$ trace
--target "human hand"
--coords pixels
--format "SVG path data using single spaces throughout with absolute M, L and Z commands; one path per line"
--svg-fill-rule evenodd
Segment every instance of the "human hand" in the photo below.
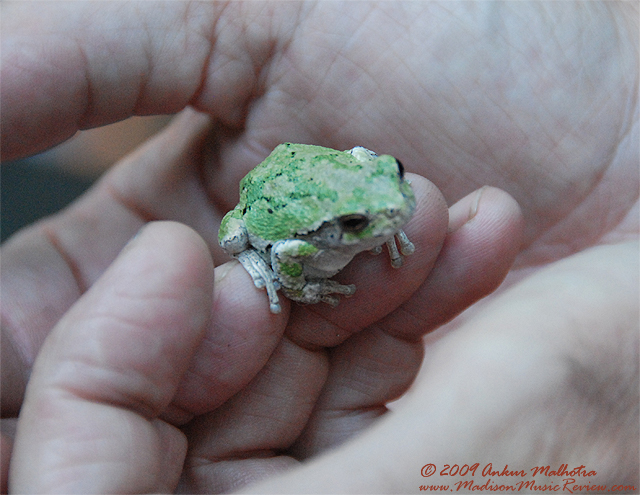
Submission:
M 213 276 L 211 259 L 198 236 L 178 224 L 154 223 L 137 236 L 114 262 L 105 261 L 104 273 L 85 284 L 91 288 L 82 296 L 72 297 L 82 274 L 99 272 L 99 250 L 117 252 L 122 234 L 134 225 L 142 200 L 157 208 L 167 207 L 166 183 L 179 173 L 197 172 L 199 163 L 185 161 L 186 156 L 198 156 L 208 118 L 188 111 L 159 136 L 107 174 L 95 188 L 70 209 L 15 236 L 4 248 L 5 315 L 20 325 L 5 325 L 5 415 L 22 407 L 11 477 L 12 490 L 27 492 L 58 490 L 65 492 L 171 490 L 181 475 L 184 490 L 223 490 L 283 468 L 329 444 L 343 441 L 384 412 L 384 404 L 402 393 L 415 377 L 423 349 L 418 336 L 387 335 L 369 326 L 403 302 L 430 275 L 431 288 L 423 284 L 435 305 L 447 308 L 438 318 L 447 319 L 499 284 L 517 251 L 521 226 L 519 209 L 506 194 L 491 188 L 474 193 L 454 207 L 448 224 L 453 228 L 443 248 L 448 222 L 447 208 L 435 186 L 419 176 L 412 176 L 419 209 L 406 230 L 418 247 L 401 270 L 391 269 L 384 257 L 363 256 L 341 276 L 361 289 L 337 308 L 294 306 L 290 315 L 270 315 L 265 293 L 256 290 L 244 270 L 236 263 L 220 265 Z M 386 374 L 369 377 L 378 391 L 348 415 L 341 431 L 334 429 L 328 437 L 305 427 L 320 397 L 340 398 L 341 394 L 321 392 L 327 379 L 348 378 L 354 372 L 340 364 L 365 362 L 384 350 Z M 174 219 L 192 208 L 194 194 L 168 214 Z M 26 398 L 22 401 L 23 385 L 15 378 L 29 374 L 34 360 Z M 64 315 L 51 317 L 52 298 L 66 296 L 55 308 Z M 287 450 L 289 455 L 264 456 L 265 449 Z M 328 355 L 327 346 L 345 355 L 337 361 Z M 37 285 L 25 291 L 29 268 Z M 117 461 L 128 466 L 115 474 L 111 465 Z M 213 304 L 206 302 L 214 276 Z M 203 212 L 214 216 L 215 208 L 204 206 Z M 189 446 L 184 472 L 185 438 Z M 56 327 L 49 335 L 46 323 Z M 43 410 L 61 411 L 51 416 Z M 141 479 L 131 474 L 147 472 Z M 183 426 L 185 437 L 174 426 Z
M 618 200 L 605 209 L 594 210 L 595 207 L 589 205 L 598 204 L 626 178 L 633 177 L 634 169 L 628 167 L 637 149 L 633 136 L 624 132 L 616 133 L 610 131 L 612 121 L 620 115 L 618 111 L 630 103 L 625 99 L 625 91 L 616 92 L 618 107 L 609 101 L 602 118 L 582 136 L 578 131 L 583 131 L 588 120 L 583 112 L 567 112 L 567 108 L 581 109 L 581 103 L 593 102 L 593 94 L 574 94 L 574 99 L 564 101 L 564 106 L 550 107 L 541 103 L 550 95 L 542 92 L 535 92 L 536 102 L 527 101 L 526 105 L 517 106 L 520 100 L 511 101 L 504 97 L 496 102 L 490 96 L 481 101 L 469 101 L 466 106 L 456 106 L 458 113 L 446 111 L 428 97 L 428 92 L 417 92 L 417 99 L 412 99 L 411 104 L 400 105 L 386 97 L 385 100 L 362 98 L 361 90 L 368 86 L 362 83 L 347 87 L 350 91 L 341 92 L 346 102 L 361 102 L 352 106 L 341 105 L 340 112 L 314 102 L 309 95 L 335 94 L 333 87 L 348 78 L 359 74 L 348 69 L 354 61 L 357 62 L 363 45 L 356 43 L 351 45 L 348 57 L 339 61 L 321 57 L 313 58 L 313 66 L 305 62 L 304 57 L 298 58 L 304 42 L 309 42 L 309 36 L 303 36 L 304 29 L 297 31 L 299 37 L 290 41 L 299 41 L 286 45 L 289 51 L 282 50 L 273 53 L 281 55 L 286 54 L 294 59 L 297 71 L 284 71 L 287 76 L 266 82 L 266 90 L 261 97 L 252 101 L 250 93 L 245 91 L 252 86 L 232 84 L 232 76 L 240 77 L 244 73 L 229 71 L 228 65 L 226 78 L 223 71 L 212 67 L 197 98 L 182 86 L 176 91 L 174 74 L 160 73 L 152 84 L 146 84 L 136 100 L 139 101 L 139 112 L 170 111 L 188 101 L 212 113 L 217 120 L 218 130 L 215 134 L 218 141 L 212 148 L 201 148 L 192 143 L 192 146 L 185 145 L 181 148 L 169 139 L 164 142 L 172 143 L 172 147 L 160 147 L 160 152 L 142 154 L 130 162 L 138 165 L 120 168 L 128 172 L 114 173 L 111 179 L 102 183 L 110 186 L 99 189 L 100 194 L 93 194 L 93 211 L 87 203 L 92 202 L 89 199 L 83 204 L 82 210 L 76 209 L 76 215 L 58 218 L 58 226 L 65 224 L 67 228 L 53 231 L 65 233 L 65 246 L 73 245 L 76 253 L 81 253 L 88 262 L 81 264 L 79 273 L 81 282 L 91 285 L 110 262 L 125 240 L 142 222 L 137 214 L 143 212 L 149 218 L 174 218 L 194 226 L 212 244 L 215 228 L 209 228 L 211 225 L 216 226 L 217 212 L 208 205 L 204 194 L 193 194 L 200 177 L 194 171 L 198 167 L 179 168 L 166 166 L 171 159 L 178 160 L 191 159 L 191 164 L 217 164 L 217 166 L 204 168 L 207 174 L 205 184 L 210 187 L 210 193 L 216 202 L 228 206 L 233 202 L 230 186 L 251 166 L 250 163 L 256 163 L 254 158 L 269 147 L 263 143 L 279 136 L 270 137 L 269 129 L 277 129 L 276 135 L 296 135 L 301 137 L 289 140 L 305 141 L 310 139 L 316 142 L 333 129 L 340 128 L 340 135 L 333 136 L 329 134 L 327 144 L 335 147 L 349 147 L 348 144 L 340 145 L 344 141 L 346 143 L 353 139 L 374 149 L 382 149 L 389 143 L 389 152 L 403 157 L 403 162 L 408 163 L 404 156 L 408 155 L 411 161 L 408 168 L 419 172 L 423 166 L 424 170 L 429 170 L 428 176 L 440 185 L 450 203 L 483 182 L 498 184 L 511 191 L 524 206 L 525 217 L 529 220 L 525 242 L 528 249 L 524 250 L 519 259 L 519 266 L 523 269 L 540 264 L 549 262 L 594 243 L 595 231 L 608 233 L 610 240 L 617 235 L 624 238 L 634 226 L 633 217 L 627 216 L 627 222 L 617 223 L 627 215 L 635 199 L 628 187 L 622 187 Z M 497 265 L 486 271 L 487 280 L 483 280 L 479 290 L 475 287 L 462 284 L 454 275 L 464 278 L 464 274 L 455 270 L 466 266 L 462 261 L 466 255 L 459 254 L 448 259 L 445 248 L 437 263 L 448 261 L 447 270 L 430 270 L 429 257 L 420 258 L 421 273 L 408 281 L 408 288 L 414 283 L 421 288 L 413 298 L 413 307 L 421 308 L 417 315 L 410 312 L 413 321 L 402 318 L 404 337 L 420 335 L 446 320 L 447 317 L 453 317 L 462 307 L 450 306 L 451 300 L 464 306 L 488 292 L 502 277 L 503 271 L 510 264 L 510 255 L 517 239 L 518 216 L 502 195 L 489 211 L 502 211 L 501 218 L 509 219 L 506 225 L 481 226 L 482 238 L 467 238 L 458 245 L 462 248 L 485 257 L 473 259 L 469 264 L 470 267 L 485 267 L 490 260 L 498 259 Z M 25 132 L 23 137 L 33 130 L 34 135 L 40 139 L 28 140 L 28 146 L 14 144 L 9 140 L 8 153 L 20 154 L 35 150 L 29 147 L 32 143 L 49 143 L 74 129 L 78 114 L 57 116 L 60 118 L 60 125 L 46 125 L 48 116 L 56 115 L 50 104 L 27 106 L 28 112 L 10 100 L 6 105 L 9 109 L 8 125 L 12 123 Z M 447 101 L 447 95 L 453 94 L 446 91 L 457 92 L 463 89 L 465 84 L 477 83 L 477 71 L 473 64 L 465 64 L 466 78 L 453 78 L 458 85 L 443 86 L 439 83 L 454 75 L 446 71 L 433 71 L 435 75 L 416 73 L 412 79 L 402 72 L 376 71 L 374 80 L 381 88 L 380 94 L 394 95 L 401 100 L 402 94 L 414 93 L 411 86 L 436 88 L 442 99 L 440 102 Z M 36 323 L 37 318 L 31 318 L 31 324 L 55 321 L 77 297 L 71 290 L 57 292 L 52 290 L 49 292 L 39 287 L 39 292 L 34 292 L 48 297 L 38 298 L 37 305 L 50 311 Z M 126 98 L 113 104 L 112 100 L 108 109 L 95 107 L 94 111 L 88 111 L 85 122 L 104 122 L 113 118 L 121 117 L 131 111 L 132 105 L 127 105 Z M 570 132 L 554 148 L 554 154 L 548 154 L 543 138 L 546 136 L 539 132 L 536 135 L 537 123 L 543 123 L 539 129 L 550 129 L 550 124 L 565 124 Z M 323 440 L 309 432 L 303 434 L 305 448 L 302 441 L 298 441 L 298 456 L 314 453 L 314 447 L 319 451 L 337 440 L 326 434 Z M 84 236 L 77 229 L 83 224 L 79 220 L 84 219 L 89 224 L 99 221 L 106 238 L 107 234 L 110 236 L 110 243 L 93 241 L 95 245 Z M 326 16 L 331 15 L 321 7 L 302 12 L 307 12 L 297 20 L 299 28 L 317 29 L 319 14 L 329 26 Z M 305 321 L 305 327 L 297 323 L 295 311 L 287 334 L 296 343 L 309 342 L 309 336 L 304 333 L 311 316 L 298 319 Z M 246 53 L 259 54 L 269 44 L 259 37 L 260 30 L 249 32 L 248 46 L 241 47 Z M 419 57 L 425 56 L 425 51 L 416 48 L 415 51 L 402 51 L 408 73 L 429 64 L 417 64 Z M 336 74 L 325 79 L 310 78 L 312 81 L 323 81 L 323 83 L 313 87 L 301 83 L 323 65 L 316 62 L 324 60 L 332 70 L 328 74 Z M 601 174 L 605 164 L 602 154 L 594 153 L 602 149 L 618 151 L 613 160 L 615 163 L 613 177 Z M 166 174 L 157 173 L 157 170 L 153 170 L 153 161 L 175 148 L 177 154 L 164 162 L 160 161 L 156 166 L 166 168 Z M 118 209 L 119 203 L 104 201 L 110 191 L 120 193 L 119 199 L 129 200 L 128 208 Z M 351 128 L 348 127 L 352 116 L 362 114 L 370 117 L 368 120 L 371 129 L 362 129 L 362 119 Z M 330 426 L 338 440 L 345 437 L 344 430 L 349 428 L 346 420 Z M 572 141 L 570 138 L 582 138 L 589 145 L 578 151 L 585 153 L 576 153 L 576 146 L 566 146 Z M 558 72 L 556 92 L 564 95 L 567 82 L 560 77 L 568 75 Z M 535 127 L 525 126 L 534 113 L 531 109 L 543 108 Z M 109 87 L 93 84 L 92 88 L 100 87 L 95 94 L 109 101 Z M 239 15 L 237 19 L 261 19 L 250 7 Z M 484 242 L 493 247 L 505 249 L 506 253 L 487 252 L 477 248 Z M 24 334 L 34 336 L 33 343 L 46 334 L 47 329 L 44 323 L 42 326 L 46 331 L 38 333 L 29 327 Z M 169 94 L 169 88 L 175 91 L 171 93 L 176 98 L 152 98 L 149 87 L 165 95 Z M 253 101 L 251 111 L 246 116 L 236 113 L 238 108 L 247 108 L 239 103 Z M 401 43 L 415 38 L 405 36 L 388 37 L 384 39 L 393 39 L 396 47 L 401 47 Z M 521 79 L 517 80 L 526 82 L 539 73 L 531 66 L 528 74 L 521 74 Z M 379 7 L 368 19 L 379 19 L 394 12 L 385 12 Z M 477 48 L 485 57 L 474 59 L 470 54 L 462 53 L 457 55 L 487 63 L 487 51 Z M 579 179 L 580 187 L 568 191 L 559 186 Z M 182 187 L 167 196 L 167 184 L 180 184 Z M 136 72 L 136 67 L 122 67 L 124 76 L 132 76 Z M 438 247 L 437 232 L 431 239 L 424 239 L 426 246 L 433 245 Z M 320 405 L 327 403 L 327 390 L 331 391 L 331 373 L 326 391 L 322 393 L 325 398 L 321 398 Z M 467 146 L 480 152 L 478 157 L 470 159 L 466 149 Z M 63 105 L 65 112 L 79 109 L 77 97 L 73 100 L 77 105 Z M 504 139 L 507 136 L 513 138 L 515 130 L 528 142 L 526 147 L 522 140 Z M 501 120 L 500 115 L 491 109 L 505 108 L 510 111 L 504 114 L 508 118 Z M 413 120 L 411 125 L 402 125 L 415 111 L 421 119 Z M 93 82 L 105 84 L 110 81 L 96 73 Z M 460 12 L 452 12 L 450 19 L 475 19 L 475 17 L 460 17 Z M 446 135 L 452 140 L 452 147 L 445 146 L 440 137 Z M 502 72 L 488 69 L 485 75 L 497 77 L 503 75 Z M 495 61 L 512 60 L 509 53 L 500 54 Z M 460 109 L 470 111 L 471 119 L 461 119 Z M 333 46 L 322 47 L 321 54 L 331 55 Z M 286 95 L 290 98 L 284 105 L 274 95 Z M 555 328 L 561 334 L 573 335 L 569 328 Z M 285 19 L 286 16 L 280 17 L 276 10 L 272 17 L 263 16 L 266 19 Z M 567 407 L 583 407 L 574 401 L 567 400 Z M 428 22 L 428 11 L 422 14 L 426 17 L 416 17 L 420 22 Z M 565 166 L 559 171 L 549 156 Z M 362 421 L 362 416 L 353 429 L 357 430 L 368 421 Z M 616 78 L 614 71 L 609 71 L 611 81 L 619 82 L 620 78 Z M 568 123 L 559 117 L 570 113 L 572 120 Z M 245 62 L 246 65 L 263 59 L 249 57 Z M 43 305 L 55 295 L 57 297 L 56 304 Z M 279 59 L 282 65 L 292 62 L 287 56 Z M 78 83 L 62 87 L 78 91 Z M 448 298 L 445 303 L 436 296 L 440 294 L 444 297 L 449 289 Z M 518 91 L 505 91 L 504 95 L 519 96 Z M 314 126 L 310 129 L 299 124 L 313 121 Z M 446 275 L 444 279 L 451 284 L 443 287 L 443 282 L 438 273 Z M 313 342 L 317 344 L 336 345 L 336 341 Z M 227 24 L 227 33 L 233 33 L 234 23 Z M 412 291 L 406 288 L 399 293 L 407 297 Z M 367 60 L 368 66 L 363 62 L 354 66 L 376 67 Z M 194 160 L 193 148 L 203 152 Z M 331 335 L 331 332 L 319 332 L 321 339 Z M 339 405 L 329 403 L 327 411 L 340 407 Z M 206 25 L 201 16 L 196 19 L 199 26 Z M 583 204 L 582 210 L 576 211 L 571 205 Z M 315 420 L 315 430 L 322 431 L 322 425 Z M 226 20 L 236 19 L 228 9 Z M 18 108 L 23 115 L 12 114 L 10 110 Z M 384 30 L 392 30 L 393 24 L 385 23 Z M 54 76 L 52 86 L 62 88 Z M 394 152 L 394 146 L 397 147 L 398 143 L 408 143 Z M 51 282 L 51 287 L 68 287 L 70 284 L 57 285 Z M 55 102 L 69 102 L 71 99 L 58 98 Z M 412 299 L 408 299 L 400 314 L 406 311 L 406 304 L 411 304 Z M 434 212 L 441 211 L 436 204 L 431 204 Z M 208 425 L 215 425 L 215 418 L 209 418 Z M 371 464 L 374 473 L 381 465 Z M 494 85 L 487 84 L 481 87 L 490 90 Z M 627 308 L 625 314 L 633 314 L 633 308 Z M 521 398 L 509 395 L 517 404 Z M 428 435 L 431 430 L 422 428 L 421 432 Z M 266 347 L 269 355 L 275 344 Z M 468 93 L 477 97 L 488 93 Z M 584 223 L 584 216 L 587 215 L 592 221 Z M 223 96 L 215 99 L 211 98 L 212 93 Z M 628 114 L 635 116 L 633 108 L 627 110 Z M 550 133 L 552 139 L 557 133 L 555 128 Z M 181 84 L 193 80 L 186 76 Z M 378 146 L 361 141 L 366 138 Z M 491 452 L 492 444 L 486 444 L 487 451 Z M 505 78 L 503 84 L 517 79 Z M 184 173 L 177 182 L 175 174 Z M 32 345 L 30 350 L 37 351 L 38 345 Z M 444 33 L 452 39 L 456 33 Z M 279 74 L 271 65 L 271 74 Z M 302 108 L 295 103 L 308 102 Z M 462 293 L 450 291 L 462 287 Z M 42 263 L 41 267 L 52 266 L 51 263 Z M 547 193 L 544 197 L 537 192 L 543 190 Z M 561 225 L 561 228 L 549 228 L 550 225 Z M 341 117 L 340 125 L 336 125 L 336 118 Z M 121 87 L 131 88 L 133 85 L 122 84 Z M 193 130 L 187 136 L 198 136 Z M 193 61 L 193 67 L 198 67 L 198 60 Z M 605 349 L 592 349 L 595 354 Z M 74 15 L 66 16 L 70 21 L 74 20 Z M 591 160 L 586 162 L 582 159 L 587 155 Z M 59 313 L 51 315 L 51 307 Z M 182 61 L 175 52 L 168 52 Z M 550 53 L 542 60 L 551 60 Z M 380 67 L 389 67 L 379 60 Z M 428 277 L 423 284 L 419 277 Z M 35 87 L 28 84 L 23 87 L 32 89 Z M 511 372 L 511 367 L 499 368 Z M 603 92 L 599 86 L 596 96 Z M 398 433 L 397 427 L 388 431 Z M 432 55 L 430 60 L 439 53 L 426 53 Z M 598 214 L 601 221 L 593 221 Z M 549 394 L 549 387 L 541 387 Z M 40 88 L 45 93 L 51 88 Z M 357 337 L 347 342 L 356 343 Z M 224 30 L 217 33 L 223 38 Z M 20 95 L 20 91 L 13 91 L 12 94 Z M 606 335 L 602 328 L 595 329 Z M 359 332 L 359 335 L 367 335 L 366 331 Z M 441 213 L 434 216 L 442 220 Z M 215 9 L 215 6 L 198 7 Z M 443 315 L 437 312 L 444 307 Z M 446 38 L 436 38 L 442 43 Z M 624 59 L 624 49 L 619 58 Z M 385 129 L 385 135 L 381 135 L 380 130 Z M 3 102 L 3 114 L 7 113 Z M 88 212 L 96 212 L 93 218 Z M 588 331 L 589 327 L 582 327 L 583 331 Z M 410 382 L 412 372 L 407 373 Z M 481 405 L 484 402 L 477 400 L 476 404 Z M 344 21 L 346 15 L 337 19 Z M 470 210 L 464 206 L 462 208 L 465 212 Z M 455 68 L 461 65 L 450 63 Z M 278 56 L 267 60 L 278 60 Z M 586 67 L 594 71 L 593 65 Z M 482 147 L 474 143 L 485 143 Z M 96 250 L 95 246 L 101 246 L 101 250 Z M 206 482 L 206 476 L 202 477 L 202 482 Z M 382 120 L 387 122 L 381 128 Z M 139 165 L 146 162 L 146 168 Z M 344 350 L 350 347 L 346 342 Z M 402 388 L 396 385 L 396 392 Z M 90 65 L 100 67 L 100 63 Z M 243 69 L 241 62 L 237 68 Z M 509 182 L 501 177 L 509 177 Z M 59 281 L 54 276 L 49 279 Z M 333 353 L 340 356 L 339 350 Z M 383 405 L 386 399 L 378 402 Z M 609 81 L 600 81 L 601 85 Z M 290 118 L 292 112 L 296 118 Z M 484 213 L 482 207 L 477 210 Z M 450 236 L 448 242 L 456 236 Z M 608 309 L 602 300 L 604 309 Z M 173 422 L 179 422 L 174 416 Z M 224 464 L 217 464 L 224 469 Z M 400 478 L 403 471 L 398 471 Z M 386 311 L 391 305 L 382 309 Z M 442 226 L 441 221 L 435 224 Z M 7 74 L 3 66 L 3 74 Z M 334 316 L 341 317 L 338 312 Z M 182 70 L 189 67 L 181 66 Z M 99 103 L 101 100 L 92 98 Z M 173 8 L 164 11 L 165 14 Z M 388 54 L 394 51 L 382 52 Z M 631 377 L 637 377 L 632 372 Z M 56 75 L 60 77 L 62 71 Z M 136 60 L 132 57 L 127 60 Z M 558 95 L 553 93 L 555 99 Z

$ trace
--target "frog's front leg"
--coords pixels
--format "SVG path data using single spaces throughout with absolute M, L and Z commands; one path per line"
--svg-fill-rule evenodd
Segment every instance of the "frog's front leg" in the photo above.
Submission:
M 304 262 L 320 251 L 314 245 L 302 240 L 290 239 L 276 242 L 271 249 L 272 268 L 280 281 L 283 291 L 288 298 L 302 303 L 313 304 L 321 301 L 335 306 L 340 300 L 331 294 L 353 295 L 355 291 L 355 285 L 343 285 L 327 278 L 318 277 L 309 279 L 304 274 Z
M 261 256 L 254 249 L 248 249 L 235 256 L 252 278 L 256 287 L 266 289 L 270 305 L 270 311 L 275 314 L 280 313 L 281 309 L 277 292 L 280 286 L 275 274 Z
M 403 263 L 403 256 L 409 256 L 415 252 L 415 246 L 409 239 L 403 230 L 399 230 L 395 235 L 385 242 L 387 246 L 392 267 L 397 268 L 401 267 Z M 382 244 L 370 250 L 371 253 L 377 255 L 382 252 Z M 399 250 L 396 242 L 396 240 L 400 246 Z

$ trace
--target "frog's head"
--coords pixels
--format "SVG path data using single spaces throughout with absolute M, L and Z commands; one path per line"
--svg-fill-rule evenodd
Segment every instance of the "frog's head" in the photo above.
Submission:
M 335 223 L 340 232 L 342 245 L 358 245 L 363 249 L 377 246 L 392 236 L 408 222 L 414 212 L 416 202 L 411 186 L 404 176 L 404 167 L 400 161 L 389 155 L 363 157 L 360 161 L 363 165 L 362 170 L 352 176 L 345 188 L 345 194 L 341 196 L 342 204 L 337 205 Z

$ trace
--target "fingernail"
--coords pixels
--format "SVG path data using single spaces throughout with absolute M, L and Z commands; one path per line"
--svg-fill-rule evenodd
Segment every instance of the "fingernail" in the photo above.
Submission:
M 468 195 L 452 206 L 449 210 L 449 220 L 448 233 L 453 233 L 475 217 L 478 211 L 481 197 L 488 188 L 488 186 L 484 186 Z

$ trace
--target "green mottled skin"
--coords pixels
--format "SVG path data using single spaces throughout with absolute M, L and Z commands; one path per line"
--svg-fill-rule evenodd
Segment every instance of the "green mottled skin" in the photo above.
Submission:
M 309 304 L 323 302 L 334 305 L 339 301 L 337 294 L 347 296 L 354 295 L 355 286 L 341 284 L 330 279 L 349 263 L 359 252 L 378 248 L 387 243 L 392 266 L 399 267 L 402 263 L 402 257 L 413 253 L 414 247 L 401 228 L 410 219 L 415 207 L 415 199 L 410 184 L 404 179 L 402 165 L 393 157 L 376 153 L 359 146 L 345 152 L 317 146 L 286 143 L 277 147 L 264 161 L 245 176 L 240 185 L 240 200 L 237 206 L 224 217 L 219 233 L 220 246 L 229 254 L 237 258 L 252 278 L 256 287 L 266 289 L 272 314 L 281 312 L 277 291 L 298 302 Z
M 303 271 L 302 265 L 299 263 L 283 263 L 279 265 L 279 269 L 285 274 L 291 277 L 298 277 L 302 275 Z
M 264 161 L 245 176 L 240 185 L 240 200 L 236 208 L 227 214 L 221 226 L 220 233 L 221 239 L 227 232 L 229 218 L 243 219 L 248 232 L 267 241 L 275 241 L 314 231 L 323 223 L 338 217 L 355 213 L 374 213 L 397 204 L 400 209 L 412 194 L 410 186 L 405 182 L 398 189 L 398 171 L 396 159 L 385 154 L 370 163 L 364 164 L 348 153 L 318 146 L 285 143 L 276 147 Z M 354 241 L 373 235 L 376 225 L 372 223 L 369 227 L 356 234 L 349 234 Z

